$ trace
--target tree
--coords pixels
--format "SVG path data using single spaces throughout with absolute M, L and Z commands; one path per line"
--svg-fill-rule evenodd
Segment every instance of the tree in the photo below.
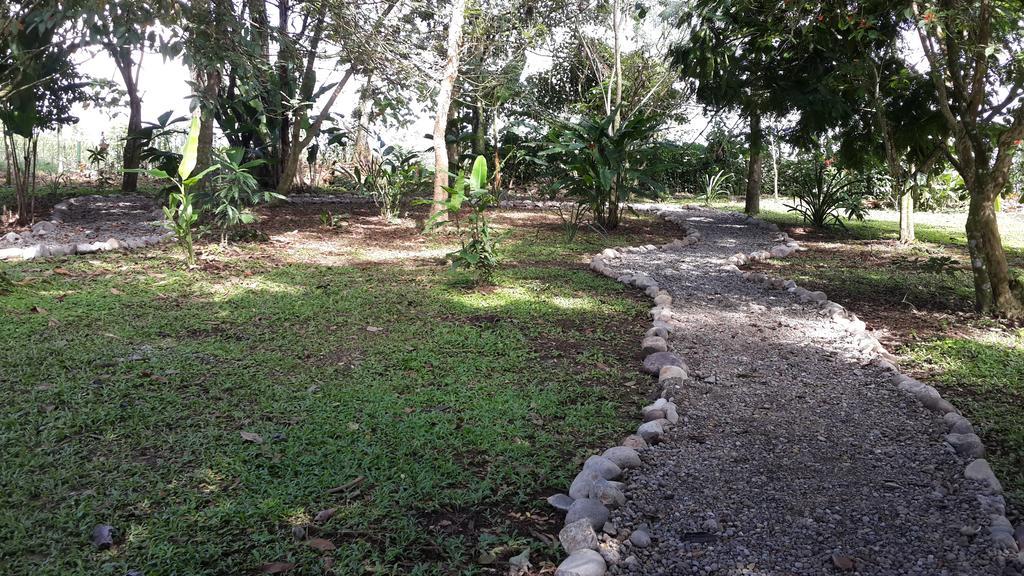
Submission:
M 849 116 L 849 104 L 837 95 L 819 90 L 818 85 L 831 76 L 842 63 L 834 58 L 821 36 L 835 33 L 824 25 L 825 15 L 818 13 L 820 4 L 778 2 L 766 0 L 742 0 L 738 2 L 722 2 L 718 0 L 697 0 L 677 18 L 677 26 L 683 30 L 684 40 L 675 44 L 670 53 L 682 76 L 695 84 L 696 97 L 706 108 L 738 112 L 748 123 L 748 160 L 745 211 L 753 215 L 758 212 L 763 176 L 761 166 L 765 140 L 762 124 L 765 116 L 783 117 L 796 110 L 802 111 L 802 120 L 811 120 L 812 127 L 798 126 L 792 137 L 806 139 L 825 126 L 833 126 L 838 119 Z
M 63 14 L 65 6 L 40 4 L 19 8 L 7 14 L 0 46 L 0 77 L 6 82 L 0 90 L 0 122 L 3 126 L 4 145 L 15 190 L 19 225 L 29 224 L 32 217 L 32 198 L 34 194 L 38 131 L 77 122 L 70 112 L 73 104 L 86 99 L 85 85 L 71 60 L 74 44 L 68 36 L 69 30 Z
M 101 46 L 113 60 L 122 80 L 129 104 L 129 119 L 123 153 L 123 165 L 124 171 L 121 187 L 122 192 L 133 192 L 137 190 L 138 174 L 135 170 L 141 165 L 143 141 L 137 136 L 142 128 L 142 101 L 138 85 L 142 64 L 146 50 L 157 50 L 165 56 L 175 56 L 181 51 L 174 28 L 169 28 L 171 34 L 169 38 L 158 37 L 155 29 L 158 20 L 163 19 L 165 23 L 173 23 L 179 16 L 179 4 L 170 0 L 158 0 L 141 3 L 129 0 L 86 0 L 79 7 L 83 25 L 90 43 Z
M 431 217 L 442 212 L 447 195 L 449 162 L 447 151 L 445 147 L 447 126 L 453 90 L 458 77 L 460 52 L 465 14 L 465 0 L 453 0 L 449 20 L 446 47 L 446 58 L 436 99 L 435 118 L 432 136 L 434 144 L 434 164 L 433 201 L 430 212 Z
M 995 203 L 1008 185 L 1017 145 L 1024 135 L 1024 61 L 1020 56 L 1024 50 L 1024 14 L 1018 2 L 989 0 L 967 3 L 943 1 L 912 4 L 913 21 L 927 60 L 939 109 L 952 135 L 953 147 L 950 161 L 961 176 L 970 194 L 966 229 L 978 311 L 1011 318 L 1024 317 L 1024 307 L 1012 281 L 996 218 Z

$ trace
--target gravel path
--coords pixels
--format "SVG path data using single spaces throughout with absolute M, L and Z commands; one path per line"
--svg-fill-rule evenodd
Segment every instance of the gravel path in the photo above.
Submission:
M 164 240 L 167 232 L 161 224 L 163 214 L 159 203 L 152 199 L 135 195 L 94 195 L 71 198 L 58 204 L 51 215 L 51 220 L 39 221 L 32 225 L 0 236 L 0 260 L 22 257 L 27 259 L 51 255 L 63 255 L 129 248 L 137 248 L 158 243 Z
M 608 567 L 610 574 L 687 575 L 816 575 L 838 573 L 901 575 L 980 575 L 1019 574 L 1019 565 L 1006 566 L 1006 557 L 994 549 L 987 530 L 990 520 L 982 485 L 964 478 L 965 461 L 943 442 L 943 420 L 893 384 L 891 375 L 874 365 L 850 343 L 850 337 L 811 303 L 802 305 L 790 294 L 722 269 L 723 260 L 736 253 L 770 248 L 779 235 L 744 223 L 742 215 L 693 209 L 686 212 L 688 224 L 700 231 L 702 241 L 682 250 L 626 253 L 608 264 L 617 271 L 648 274 L 670 293 L 681 326 L 668 337 L 669 346 L 687 361 L 692 375 L 675 395 L 682 419 L 662 443 L 640 452 L 644 464 L 629 475 L 625 505 L 612 513 L 612 522 L 621 529 L 635 530 L 646 524 L 653 541 L 644 548 L 625 542 L 622 556 L 635 555 L 636 560 Z

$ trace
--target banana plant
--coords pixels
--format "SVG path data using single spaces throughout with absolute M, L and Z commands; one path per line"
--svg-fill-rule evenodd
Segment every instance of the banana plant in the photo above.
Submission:
M 173 232 L 179 245 L 185 250 L 188 266 L 196 265 L 193 231 L 199 220 L 201 209 L 194 203 L 195 198 L 191 190 L 207 174 L 219 168 L 219 165 L 213 165 L 194 175 L 192 173 L 196 166 L 198 158 L 198 146 L 200 121 L 198 115 L 193 115 L 186 142 L 181 152 L 182 157 L 175 176 L 172 176 L 162 169 L 134 169 L 125 171 L 144 173 L 151 177 L 171 182 L 174 188 L 168 198 L 168 205 L 162 208 L 165 218 L 165 226 Z

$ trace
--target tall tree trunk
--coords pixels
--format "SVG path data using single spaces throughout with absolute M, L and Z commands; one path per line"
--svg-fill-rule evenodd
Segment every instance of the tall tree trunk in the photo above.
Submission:
M 745 210 L 747 214 L 754 215 L 758 214 L 763 176 L 762 162 L 763 134 L 761 126 L 761 115 L 757 112 L 752 112 L 750 116 L 749 151 L 748 170 L 746 187 Z
M 978 181 L 975 189 L 970 190 L 971 196 L 966 229 L 976 295 L 976 308 L 979 313 L 992 314 L 1012 318 L 1020 317 L 1024 310 L 1012 291 L 1010 280 L 1008 263 L 1003 249 L 994 205 L 995 197 L 1002 190 L 997 190 L 988 183 Z
M 493 177 L 493 195 L 498 199 L 501 193 L 502 181 L 500 149 L 500 142 L 498 128 L 498 115 L 497 108 L 495 108 L 492 119 L 493 153 L 494 179 Z
M 774 137 L 772 137 L 770 143 L 772 159 L 773 192 L 773 196 L 777 201 L 779 197 L 779 183 L 778 160 L 779 153 L 778 146 L 778 140 Z
M 458 170 L 460 167 L 461 145 L 462 138 L 460 116 L 461 108 L 459 102 L 453 98 L 453 101 L 449 108 L 448 121 L 446 129 L 446 140 L 445 145 L 447 153 L 449 165 L 449 170 Z
M 122 179 L 121 192 L 132 193 L 137 192 L 138 180 L 138 173 L 127 171 L 140 168 L 142 142 L 136 138 L 142 127 L 142 104 L 138 89 L 131 49 L 129 47 L 108 45 L 107 49 L 113 58 L 122 78 L 129 101 L 129 119 L 122 160 L 124 172 Z
M 194 70 L 195 81 L 201 92 L 200 104 L 201 114 L 200 130 L 198 140 L 196 174 L 213 165 L 213 151 L 214 127 L 216 120 L 216 107 L 221 81 L 221 71 L 215 66 L 210 64 L 211 57 L 207 55 L 200 59 L 204 63 L 196 62 Z M 208 28 L 211 34 L 216 35 L 220 33 L 220 15 L 222 7 L 216 5 L 226 0 L 195 0 L 192 7 L 198 14 L 197 19 L 199 24 Z M 208 180 L 204 179 L 198 185 L 204 189 L 208 188 Z
M 357 121 L 357 128 L 353 148 L 353 161 L 360 166 L 365 166 L 370 156 L 368 141 L 368 135 L 370 120 L 370 108 L 373 101 L 372 96 L 372 92 L 373 72 L 371 70 L 366 77 L 366 81 L 360 93 L 357 109 L 358 118 Z
M 448 173 L 449 165 L 446 145 L 446 132 L 453 89 L 458 76 L 459 64 L 459 53 L 462 39 L 466 0 L 453 0 L 447 39 L 447 57 L 436 100 L 435 120 L 433 131 L 435 170 L 433 186 L 433 198 L 434 202 L 431 206 L 431 216 L 444 210 L 443 205 L 447 198 Z
M 487 130 L 486 111 L 483 103 L 478 101 L 474 107 L 473 112 L 473 139 L 472 152 L 474 157 L 485 154 L 487 134 Z
M 899 241 L 902 243 L 913 243 L 915 240 L 914 215 L 914 207 L 913 186 L 903 186 L 904 189 L 896 191 L 899 196 Z

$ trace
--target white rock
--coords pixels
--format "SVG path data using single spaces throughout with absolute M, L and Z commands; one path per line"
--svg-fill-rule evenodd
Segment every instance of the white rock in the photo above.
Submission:
M 28 260 L 49 256 L 50 252 L 48 248 L 45 244 L 34 244 L 36 245 L 28 246 L 22 249 L 22 253 L 21 255 L 23 259 Z
M 8 248 L 4 249 L 0 249 L 0 260 L 7 260 L 15 258 L 20 258 L 22 254 L 22 248 Z
M 661 368 L 659 372 L 659 382 L 661 382 L 675 378 L 683 380 L 687 379 L 688 375 L 685 369 L 679 366 L 668 365 Z
M 585 549 L 576 551 L 564 560 L 556 569 L 555 576 L 602 576 L 606 573 L 607 565 L 601 554 L 593 550 Z

